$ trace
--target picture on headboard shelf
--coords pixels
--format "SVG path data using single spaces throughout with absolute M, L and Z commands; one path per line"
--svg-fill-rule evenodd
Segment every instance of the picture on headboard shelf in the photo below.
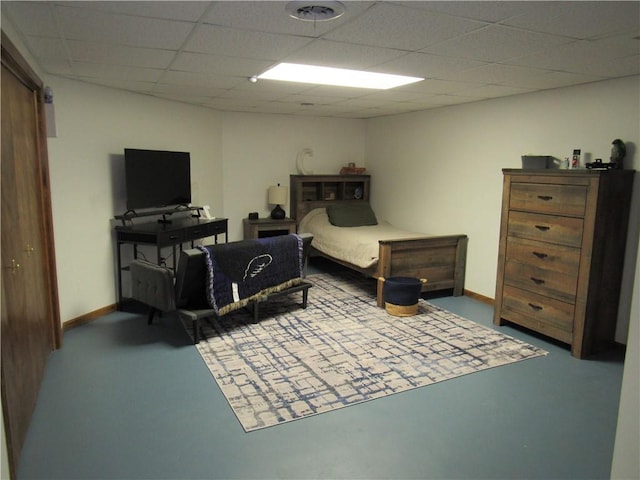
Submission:
M 338 197 L 338 184 L 334 182 L 331 183 L 329 182 L 323 184 L 323 199 L 326 200 L 336 200 Z

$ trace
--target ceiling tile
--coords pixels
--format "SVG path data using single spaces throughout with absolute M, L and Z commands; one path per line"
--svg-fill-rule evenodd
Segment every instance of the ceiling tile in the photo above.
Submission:
M 539 7 L 519 16 L 506 20 L 505 24 L 532 30 L 583 39 L 593 38 L 629 30 L 637 30 L 640 16 L 640 2 L 634 1 L 550 1 L 540 3 Z
M 102 62 L 111 65 L 134 66 L 145 68 L 153 68 L 164 69 L 168 67 L 175 55 L 175 51 L 146 48 L 131 47 L 120 45 L 112 45 L 90 42 L 84 42 L 73 40 L 66 41 L 73 61 L 89 62 L 96 63 Z
M 134 91 L 146 94 L 152 94 L 155 84 L 154 82 L 131 80 L 124 80 L 117 78 L 108 78 L 102 77 L 100 78 L 80 78 L 80 80 L 100 85 L 118 89 L 128 91 Z M 55 91 L 54 93 L 54 100 L 55 98 Z
M 255 91 L 258 91 L 265 95 L 270 95 L 274 98 L 279 98 L 284 95 L 294 94 L 311 91 L 314 87 L 308 84 L 290 82 L 286 82 L 270 80 L 265 80 L 261 79 L 254 83 L 247 80 L 247 81 L 239 83 L 234 87 L 234 92 L 240 95 L 250 94 Z
M 228 76 L 239 76 L 250 77 L 260 73 L 268 68 L 272 62 L 218 55 L 183 52 L 181 52 L 171 66 L 172 70 L 202 73 L 218 74 Z
M 140 1 L 124 0 L 112 1 L 77 1 L 57 2 L 60 6 L 79 7 L 100 11 L 143 17 L 196 22 L 205 12 L 212 2 L 200 1 Z
M 295 103 L 299 104 L 328 105 L 332 105 L 338 103 L 342 103 L 345 99 L 342 97 L 334 97 L 330 96 L 316 95 L 309 93 L 302 92 L 298 94 L 292 95 L 285 95 L 278 99 L 279 101 L 283 101 Z
M 432 79 L 428 79 L 398 88 L 400 90 L 430 94 L 451 94 L 482 85 L 482 83 L 467 81 L 452 81 Z
M 351 44 L 320 39 L 315 40 L 293 53 L 283 58 L 282 61 L 286 62 L 328 66 L 339 68 L 360 69 L 367 69 L 403 55 L 404 52 L 392 49 Z M 374 68 L 371 69 L 378 71 Z
M 444 56 L 452 56 L 481 61 L 498 62 L 532 53 L 543 49 L 572 41 L 564 37 L 521 30 L 498 25 L 494 25 L 470 33 L 425 49 L 424 52 Z
M 211 97 L 205 96 L 183 95 L 179 93 L 174 94 L 166 93 L 160 93 L 154 92 L 153 95 L 157 97 L 181 102 L 196 105 L 202 105 L 211 100 Z
M 469 82 L 516 85 L 526 82 L 534 78 L 548 74 L 549 70 L 493 63 L 484 65 L 480 67 L 467 70 L 460 72 L 455 72 L 440 78 L 443 80 L 452 80 L 462 82 Z
M 207 25 L 200 25 L 184 47 L 185 51 L 201 53 L 207 53 L 256 59 L 276 61 L 285 56 L 290 54 L 306 45 L 311 40 L 306 38 L 243 30 Z
M 40 62 L 40 67 L 49 74 L 62 76 L 65 77 L 73 77 L 74 73 L 72 65 L 68 60 L 64 59 L 46 59 Z
M 371 89 L 356 88 L 335 86 L 327 86 L 322 85 L 318 86 L 314 86 L 307 91 L 310 93 L 315 94 L 323 96 L 334 96 L 344 98 L 356 98 L 371 93 Z
M 228 89 L 232 88 L 242 82 L 248 81 L 244 77 L 226 76 L 215 76 L 207 74 L 189 72 L 173 71 L 167 71 L 163 73 L 160 83 L 181 85 L 185 88 L 196 87 L 208 87 Z
M 193 27 L 193 23 L 112 14 L 73 7 L 65 7 L 59 6 L 54 10 L 60 26 L 64 33 L 65 38 L 72 39 L 132 46 L 177 50 L 181 47 Z
M 423 53 L 407 53 L 407 54 L 377 66 L 380 69 L 390 73 L 421 77 L 424 78 L 443 78 L 453 73 L 481 66 L 485 64 L 484 62 L 453 57 L 440 56 Z
M 375 98 L 378 102 L 382 103 L 387 102 L 406 102 L 416 100 L 421 98 L 422 93 L 413 91 L 393 89 L 388 89 L 390 90 L 378 91 L 362 96 L 365 98 L 368 96 Z
M 613 78 L 633 74 L 637 69 L 637 55 L 630 55 L 620 58 L 616 58 L 615 54 L 609 46 L 605 45 L 601 47 L 598 42 L 585 40 L 574 42 L 531 55 L 508 61 L 509 64 L 519 65 L 573 73 L 600 76 L 604 78 Z M 621 53 L 629 53 L 626 48 Z
M 415 51 L 482 27 L 485 23 L 421 10 L 387 3 L 375 5 L 353 21 L 328 33 L 324 38 L 351 43 Z
M 32 55 L 42 62 L 56 60 L 63 60 L 67 61 L 70 58 L 64 41 L 59 39 L 35 36 L 29 36 L 24 40 L 27 46 Z
M 522 88 L 500 85 L 494 85 L 488 84 L 477 87 L 474 87 L 457 92 L 457 95 L 472 97 L 491 98 L 508 96 L 522 94 L 531 92 L 533 89 Z
M 527 78 L 518 82 L 519 86 L 527 88 L 542 89 L 551 89 L 594 82 L 602 80 L 602 77 L 553 71 L 546 71 L 547 73 Z
M 114 70 L 110 65 L 81 62 L 75 62 L 73 65 L 73 72 L 76 77 L 101 79 L 118 79 L 124 81 L 136 81 L 155 82 L 159 80 L 163 70 L 146 68 L 123 67 Z
M 171 95 L 176 98 L 180 96 L 189 97 L 195 96 L 196 97 L 214 97 L 222 94 L 227 90 L 222 88 L 216 88 L 209 86 L 190 86 L 189 88 L 185 89 L 184 85 L 156 83 L 148 91 L 154 94 L 156 93 L 166 95 Z
M 217 98 L 232 99 L 237 100 L 240 104 L 244 101 L 249 102 L 261 101 L 265 102 L 272 101 L 280 101 L 280 99 L 286 95 L 285 93 L 279 94 L 274 94 L 265 90 L 232 88 L 233 89 L 228 89 L 216 96 Z
M 12 22 L 19 26 L 22 33 L 26 35 L 34 35 L 52 37 L 56 37 L 58 32 L 53 15 L 52 4 L 49 2 L 8 1 L 1 1 L 2 15 L 6 15 Z
M 597 76 L 581 75 L 542 69 L 500 64 L 491 64 L 482 67 L 450 75 L 446 80 L 463 81 L 490 84 L 496 84 L 527 89 L 546 89 L 592 82 L 602 80 L 602 77 Z
M 525 13 L 537 7 L 539 2 L 526 1 L 443 1 L 419 1 L 397 2 L 403 5 L 465 18 L 489 22 L 499 22 L 511 17 Z
M 438 95 L 430 98 L 429 101 L 434 104 L 442 106 L 449 105 L 455 105 L 468 103 L 480 101 L 487 99 L 481 96 L 471 96 L 443 94 L 444 95 Z

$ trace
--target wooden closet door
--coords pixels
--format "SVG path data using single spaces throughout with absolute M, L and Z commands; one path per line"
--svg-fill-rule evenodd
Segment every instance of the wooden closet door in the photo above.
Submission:
M 4 422 L 12 476 L 15 476 L 18 461 L 36 401 L 49 354 L 61 341 L 55 274 L 52 270 L 53 248 L 50 238 L 50 217 L 48 191 L 45 187 L 48 181 L 43 142 L 38 91 L 21 77 L 20 73 L 5 63 L 5 39 L 3 35 L 3 49 L 1 87 L 2 128 L 1 139 L 1 239 L 2 293 L 1 332 L 2 362 L 1 373 Z

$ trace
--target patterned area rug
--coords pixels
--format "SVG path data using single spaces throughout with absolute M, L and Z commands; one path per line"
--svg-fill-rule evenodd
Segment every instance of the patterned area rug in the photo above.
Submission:
M 309 291 L 309 302 L 306 310 L 294 305 L 302 301 L 300 292 L 261 307 L 260 322 L 252 324 L 252 314 L 246 311 L 235 312 L 203 325 L 206 340 L 201 340 L 197 348 L 246 432 L 317 414 L 483 370 L 543 355 L 547 352 L 441 309 L 421 299 L 417 316 L 395 318 L 376 306 L 374 284 L 357 275 L 321 273 L 306 277 L 315 285 Z

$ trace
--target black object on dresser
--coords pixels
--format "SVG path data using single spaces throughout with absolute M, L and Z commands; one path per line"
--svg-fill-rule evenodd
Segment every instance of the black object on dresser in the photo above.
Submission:
M 572 355 L 579 358 L 588 356 L 613 344 L 616 328 L 634 170 L 527 170 L 505 169 L 495 305 L 494 323 L 499 326 L 508 321 L 525 327 L 570 345 Z
M 218 243 L 218 235 L 224 234 L 226 243 L 228 239 L 228 219 L 224 218 L 208 219 L 196 216 L 190 216 L 171 220 L 170 222 L 162 221 L 150 222 L 133 225 L 119 225 L 115 227 L 117 247 L 117 266 L 118 294 L 117 300 L 119 309 L 123 308 L 122 272 L 128 270 L 128 266 L 122 266 L 122 246 L 127 243 L 133 246 L 133 259 L 138 258 L 138 245 L 154 245 L 157 250 L 157 265 L 163 264 L 162 248 L 171 247 L 174 261 L 173 266 L 175 272 L 176 263 L 176 248 L 182 249 L 183 243 L 189 243 L 193 249 L 193 241 L 204 238 L 213 236 L 215 243 Z

